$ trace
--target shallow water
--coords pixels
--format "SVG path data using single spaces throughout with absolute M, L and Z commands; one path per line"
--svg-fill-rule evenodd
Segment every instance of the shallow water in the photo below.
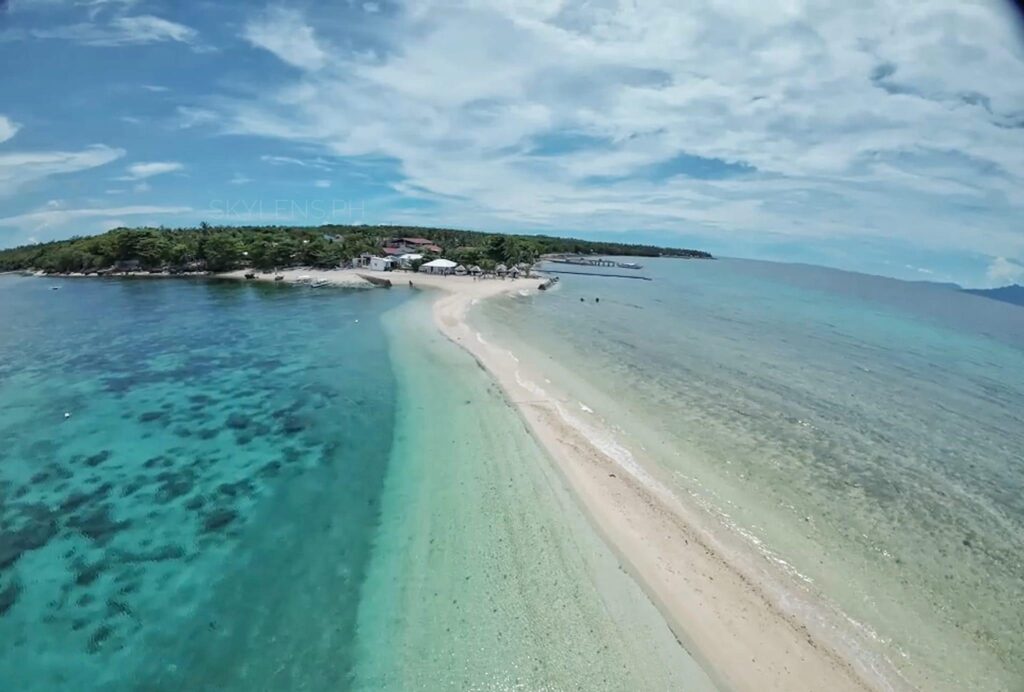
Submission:
M 27 690 L 154 689 L 286 689 L 340 689 L 351 669 L 355 614 L 392 438 L 395 386 L 379 315 L 401 299 L 386 292 L 312 294 L 287 288 L 172 281 L 65 281 L 58 292 L 41 280 L 0 278 L 0 440 L 0 504 L 3 514 L 0 587 L 11 596 L 0 619 L 0 676 L 7 689 Z
M 712 682 L 674 638 L 660 615 L 588 525 L 559 477 L 495 386 L 467 354 L 441 337 L 430 321 L 428 299 L 402 291 L 319 291 L 287 286 L 181 281 L 63 281 L 55 292 L 46 280 L 0 276 L 0 594 L 0 678 L 3 689 L 34 690 L 498 690 L 712 690 Z
M 577 414 L 610 430 L 680 494 L 706 508 L 753 547 L 790 571 L 795 581 L 850 616 L 839 636 L 865 662 L 878 655 L 891 661 L 912 684 L 924 689 L 1020 690 L 1024 678 L 1024 438 L 1024 310 L 955 291 L 811 267 L 739 261 L 695 262 L 648 260 L 644 271 L 654 282 L 567 275 L 553 292 L 498 300 L 478 308 L 473 319 L 578 400 Z
M 560 477 L 495 384 L 466 353 L 442 337 L 430 320 L 429 306 L 418 301 L 392 312 L 387 321 L 399 384 L 398 430 L 382 501 L 383 516 L 359 616 L 360 653 L 357 679 L 361 690 L 712 690 L 712 682 L 676 641 L 662 617 L 591 528 Z

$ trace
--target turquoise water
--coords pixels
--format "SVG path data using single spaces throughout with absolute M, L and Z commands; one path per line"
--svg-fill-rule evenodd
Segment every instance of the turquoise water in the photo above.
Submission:
M 468 355 L 442 338 L 430 322 L 428 300 L 407 291 L 351 291 L 179 280 L 48 280 L 3 276 L 0 287 L 0 688 L 24 691 L 143 690 L 612 690 L 647 689 L 710 691 L 715 685 L 675 639 L 660 615 L 588 524 L 559 477 L 500 393 Z
M 384 291 L 343 297 L 271 287 L 160 281 L 64 281 L 59 292 L 40 280 L 0 276 L 0 505 L 4 530 L 0 542 L 0 587 L 7 595 L 0 620 L 0 675 L 6 689 L 31 690 L 146 689 L 243 689 L 252 674 L 278 668 L 280 688 L 334 689 L 350 675 L 356 613 L 391 442 L 396 388 L 379 315 L 401 299 Z
M 479 306 L 472 319 L 581 404 L 578 413 L 606 427 L 680 496 L 700 506 L 821 604 L 821 611 L 801 613 L 808 618 L 833 617 L 839 638 L 859 660 L 887 659 L 912 686 L 932 690 L 1020 690 L 1024 682 L 1024 309 L 951 290 L 811 267 L 730 260 L 703 262 L 649 259 L 643 272 L 651 282 L 569 275 L 550 293 L 509 297 Z

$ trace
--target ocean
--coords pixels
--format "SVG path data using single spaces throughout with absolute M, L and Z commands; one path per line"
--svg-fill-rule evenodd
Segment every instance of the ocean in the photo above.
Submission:
M 1024 309 L 936 285 L 916 284 L 816 267 L 736 260 L 696 261 L 651 258 L 638 273 L 653 281 L 568 275 L 550 292 L 497 298 L 477 306 L 470 318 L 487 339 L 495 339 L 569 397 L 573 415 L 604 436 L 599 442 L 624 453 L 701 514 L 705 522 L 773 576 L 773 591 L 783 606 L 831 633 L 829 639 L 866 669 L 885 672 L 894 689 L 953 690 L 1018 690 L 1024 688 L 1024 343 Z
M 41 279 L 0 275 L 0 680 L 4 689 L 34 691 L 231 690 L 713 690 L 713 680 L 677 642 L 659 613 L 592 528 L 558 474 L 496 386 L 468 355 L 442 337 L 430 320 L 429 295 L 411 291 L 341 290 L 194 280 Z

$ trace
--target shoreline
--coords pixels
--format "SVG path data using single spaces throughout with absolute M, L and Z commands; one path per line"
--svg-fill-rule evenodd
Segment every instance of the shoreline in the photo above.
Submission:
M 536 289 L 536 280 L 475 282 L 465 277 L 427 277 L 418 284 L 443 291 L 432 304 L 433 320 L 443 335 L 470 353 L 496 381 L 529 430 L 551 458 L 596 529 L 665 618 L 680 643 L 723 689 L 785 691 L 826 689 L 840 691 L 893 689 L 884 676 L 864 662 L 847 660 L 824 639 L 784 611 L 770 592 L 760 587 L 749 566 L 730 563 L 718 539 L 695 518 L 673 494 L 649 477 L 641 467 L 627 466 L 613 458 L 567 420 L 559 398 L 521 375 L 522 364 L 506 349 L 485 340 L 466 320 L 470 307 L 480 300 L 521 289 Z

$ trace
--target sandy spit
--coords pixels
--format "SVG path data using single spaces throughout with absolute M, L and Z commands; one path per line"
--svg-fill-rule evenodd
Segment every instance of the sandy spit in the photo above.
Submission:
M 825 643 L 816 639 L 809 628 L 786 613 L 743 569 L 727 561 L 715 548 L 715 536 L 687 519 L 688 512 L 672 494 L 644 482 L 643 474 L 632 474 L 564 418 L 559 398 L 547 382 L 541 390 L 531 383 L 543 380 L 524 372 L 524 366 L 506 349 L 476 332 L 465 319 L 473 303 L 503 293 L 536 289 L 541 281 L 535 279 L 475 281 L 467 277 L 438 277 L 414 275 L 390 275 L 396 286 L 404 286 L 410 278 L 415 286 L 443 289 L 432 308 L 437 327 L 450 339 L 471 353 L 502 387 L 510 403 L 514 405 L 539 443 L 546 449 L 597 528 L 663 614 L 679 640 L 723 689 L 740 691 L 787 692 L 827 690 L 837 692 L 885 689 L 854 663 L 843 659 Z

